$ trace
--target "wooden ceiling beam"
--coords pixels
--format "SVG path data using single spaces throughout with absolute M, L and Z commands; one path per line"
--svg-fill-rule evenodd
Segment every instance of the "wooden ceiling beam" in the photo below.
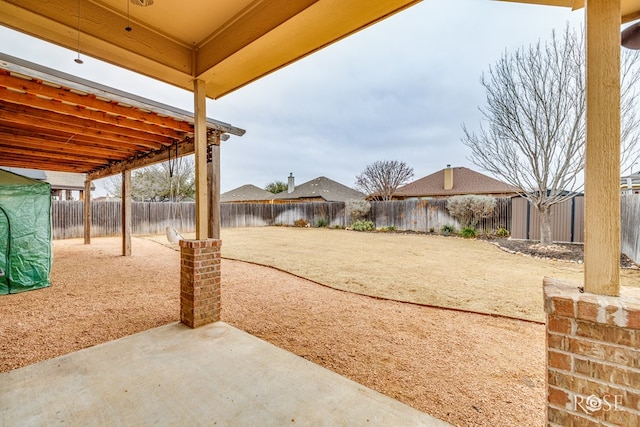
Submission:
M 40 82 L 32 80 L 28 80 L 10 75 L 6 70 L 0 70 L 0 86 L 26 92 L 35 95 L 44 96 L 55 100 L 93 109 L 139 121 L 182 132 L 192 132 L 193 126 L 189 123 L 169 117 L 163 117 L 154 113 L 142 111 L 134 107 L 120 105 L 120 103 L 103 100 L 98 98 L 93 95 L 81 95 L 64 88 L 58 88 L 43 84 Z
M 89 166 L 93 164 L 96 167 L 103 165 L 110 159 L 106 158 L 99 158 L 62 153 L 60 151 L 48 150 L 43 147 L 37 150 L 33 149 L 28 149 L 18 148 L 12 145 L 4 144 L 0 136 L 0 151 L 4 154 L 11 154 L 23 156 L 29 158 L 42 158 L 52 160 L 56 160 L 72 161 L 87 165 Z
M 47 130 L 63 132 L 68 135 L 82 135 L 92 139 L 107 141 L 128 146 L 149 147 L 155 149 L 164 145 L 171 145 L 174 141 L 168 138 L 113 126 L 51 112 L 17 105 L 13 108 L 7 104 L 0 103 L 0 122 L 12 123 L 36 129 L 40 132 Z
M 20 147 L 32 149 L 41 149 L 46 143 L 46 148 L 63 152 L 89 156 L 96 156 L 100 158 L 115 158 L 119 160 L 125 159 L 135 154 L 134 152 L 130 152 L 113 149 L 103 148 L 106 146 L 99 146 L 60 141 L 47 140 L 45 141 L 41 138 L 26 135 L 10 134 L 5 132 L 0 127 L 0 142 L 7 144 L 11 144 L 15 147 Z
M 132 129 L 166 137 L 175 140 L 181 140 L 190 133 L 182 132 L 167 128 L 121 117 L 109 114 L 102 111 L 96 111 L 75 105 L 71 105 L 60 102 L 42 98 L 29 94 L 16 92 L 3 88 L 0 92 L 0 101 L 27 106 L 59 113 L 74 117 L 83 118 L 97 122 L 109 124 L 120 127 L 124 129 Z
M 253 3 L 248 10 L 243 10 L 224 27 L 213 34 L 204 42 L 199 45 L 197 51 L 197 66 L 196 75 L 199 75 L 258 39 L 318 1 L 318 0 L 271 0 Z
M 45 159 L 29 159 L 26 161 L 22 156 L 3 155 L 0 159 L 0 166 L 45 170 L 52 170 L 65 172 L 86 173 L 89 169 L 86 165 L 70 162 L 64 162 L 48 161 Z
M 82 135 L 76 135 L 72 133 L 50 129 L 44 129 L 40 130 L 28 125 L 22 125 L 15 123 L 6 123 L 0 122 L 5 134 L 9 134 L 33 137 L 39 139 L 43 145 L 49 141 L 66 142 L 73 141 L 74 144 L 83 144 L 89 146 L 100 146 L 106 148 L 134 153 L 160 149 L 165 146 L 160 144 L 150 145 L 148 142 L 143 145 L 139 145 L 132 143 L 122 143 L 116 144 L 112 141 L 98 138 L 93 138 Z
M 634 21 L 638 19 L 640 19 L 640 11 L 636 11 L 638 12 L 633 12 L 622 16 L 621 21 L 623 24 L 626 23 Z
M 144 59 L 170 68 L 182 74 L 192 75 L 191 46 L 176 40 L 163 33 L 162 28 L 149 28 L 144 25 L 136 25 L 133 35 L 125 31 L 128 21 L 126 16 L 107 7 L 104 3 L 92 1 L 83 1 L 81 12 L 81 38 L 88 47 L 80 45 L 80 50 L 88 49 L 101 59 L 109 60 L 108 57 L 96 55 L 94 49 L 102 48 L 111 50 L 109 46 L 131 52 Z M 11 15 L 0 18 L 0 22 L 7 21 L 14 28 L 19 25 L 22 31 L 72 49 L 77 49 L 76 35 L 78 27 L 78 5 L 76 1 L 62 0 L 3 0 Z M 44 28 L 48 30 L 45 38 L 39 33 Z
M 112 164 L 106 167 L 96 169 L 88 173 L 87 179 L 92 180 L 100 179 L 118 174 L 126 170 L 131 170 L 147 166 L 169 160 L 169 150 L 159 150 L 161 151 L 151 152 L 141 156 Z M 195 153 L 195 145 L 193 139 L 189 139 L 178 145 L 177 157 L 181 157 Z M 175 157 L 175 150 L 171 150 L 171 158 Z

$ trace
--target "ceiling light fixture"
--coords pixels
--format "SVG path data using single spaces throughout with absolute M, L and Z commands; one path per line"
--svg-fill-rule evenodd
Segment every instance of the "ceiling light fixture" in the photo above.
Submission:
M 126 31 L 129 32 L 132 30 L 130 23 L 130 2 L 127 2 L 127 25 L 125 28 Z
M 77 26 L 78 30 L 77 37 L 77 58 L 73 61 L 78 64 L 83 64 L 83 60 L 80 57 L 80 32 L 81 12 L 81 7 L 80 0 L 78 0 L 78 14 L 77 12 L 78 17 L 78 21 Z
M 140 6 L 145 7 L 153 5 L 154 1 L 155 0 L 130 0 L 130 2 L 137 6 Z

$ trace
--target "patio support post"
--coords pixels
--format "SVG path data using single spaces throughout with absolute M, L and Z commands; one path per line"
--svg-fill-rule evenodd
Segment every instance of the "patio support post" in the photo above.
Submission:
M 620 232 L 620 46 L 621 7 L 620 1 L 602 0 L 587 0 L 585 5 L 586 23 L 586 135 L 584 269 L 585 291 L 596 294 L 618 296 L 619 292 Z
M 131 171 L 128 169 L 122 172 L 122 205 L 121 203 L 122 211 L 122 256 L 131 256 L 131 229 L 132 225 L 131 216 Z
M 205 240 L 208 236 L 208 215 L 207 172 L 206 158 L 207 144 L 206 101 L 206 84 L 203 80 L 196 79 L 194 82 L 194 120 L 195 154 L 195 171 L 196 179 L 195 183 L 196 189 L 196 240 Z
M 584 290 L 575 284 L 548 278 L 544 279 L 544 305 L 546 314 L 547 394 L 547 425 L 638 425 L 638 398 L 640 391 L 637 373 L 640 344 L 640 290 L 633 288 L 625 289 L 624 295 L 620 296 L 620 82 L 620 45 L 621 5 L 619 0 L 586 0 L 586 102 L 585 234 L 584 239 Z
M 83 199 L 84 207 L 84 244 L 88 246 L 91 242 L 91 180 L 86 179 Z
M 208 238 L 220 239 L 221 216 L 220 215 L 220 134 L 216 131 L 214 134 L 214 143 L 208 146 L 207 167 L 208 167 L 207 180 L 209 199 L 209 231 Z
M 194 117 L 196 184 L 196 240 L 180 240 L 180 321 L 193 329 L 220 320 L 220 253 L 221 241 L 217 239 L 208 239 L 209 233 L 209 187 L 207 181 L 207 135 L 206 110 L 206 83 L 201 80 L 194 80 L 194 99 L 195 113 Z

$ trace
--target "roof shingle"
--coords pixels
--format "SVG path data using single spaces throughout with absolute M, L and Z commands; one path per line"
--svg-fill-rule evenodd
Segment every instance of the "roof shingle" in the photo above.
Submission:
M 274 194 L 256 186 L 251 184 L 247 184 L 224 193 L 220 195 L 220 200 L 222 203 L 229 202 L 243 202 L 266 201 L 273 200 Z
M 307 199 L 321 198 L 329 202 L 345 202 L 349 200 L 361 200 L 365 198 L 365 194 L 323 176 L 321 176 L 295 187 L 294 191 L 290 193 L 286 192 L 279 193 L 275 195 L 274 200 L 284 200 Z
M 444 186 L 445 168 L 439 171 L 398 188 L 394 196 L 402 198 L 414 197 L 445 196 L 468 194 L 490 194 L 495 195 L 499 194 L 512 195 L 518 193 L 518 189 L 506 183 L 474 171 L 465 167 L 454 167 L 450 168 L 453 173 L 453 188 L 449 190 L 445 190 Z

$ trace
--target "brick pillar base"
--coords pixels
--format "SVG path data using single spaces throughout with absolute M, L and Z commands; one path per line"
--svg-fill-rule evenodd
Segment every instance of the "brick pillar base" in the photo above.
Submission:
M 545 278 L 544 283 L 545 310 L 547 314 L 547 417 L 549 426 L 589 426 L 594 425 L 640 427 L 640 288 L 623 288 L 621 297 L 611 297 L 580 292 L 577 286 L 557 280 Z
M 210 240 L 180 240 L 181 256 L 181 276 L 180 281 L 181 285 L 180 298 L 181 302 L 180 313 L 181 322 L 192 328 L 196 328 L 220 320 L 220 250 L 221 240 L 208 239 Z

